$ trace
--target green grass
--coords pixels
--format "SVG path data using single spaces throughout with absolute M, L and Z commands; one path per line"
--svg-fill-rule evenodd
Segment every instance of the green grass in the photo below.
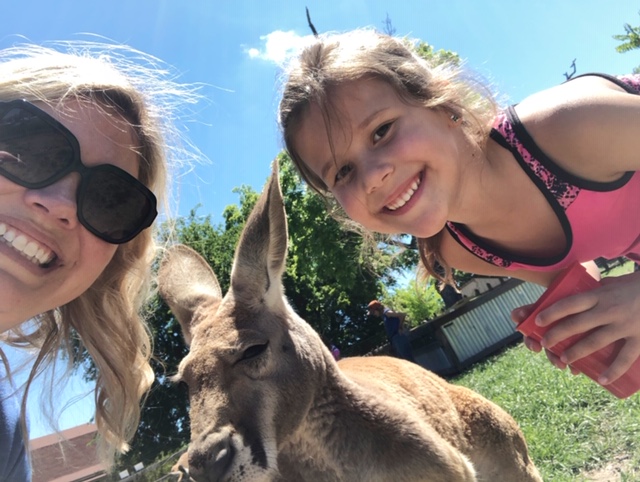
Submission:
M 635 263 L 630 261 L 615 267 L 610 270 L 602 275 L 603 277 L 616 276 L 627 274 L 633 272 Z
M 561 371 L 553 367 L 542 353 L 536 354 L 528 350 L 522 345 L 517 345 L 475 366 L 451 382 L 473 389 L 498 404 L 513 416 L 524 432 L 531 454 L 545 481 L 558 482 L 577 482 L 591 480 L 583 475 L 589 471 L 617 464 L 621 470 L 620 481 L 640 481 L 640 393 L 623 400 L 618 399 L 584 375 L 573 376 L 567 371 Z

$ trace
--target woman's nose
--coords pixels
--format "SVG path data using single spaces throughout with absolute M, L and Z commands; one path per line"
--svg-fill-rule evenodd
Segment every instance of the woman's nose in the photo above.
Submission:
M 388 177 L 393 171 L 393 166 L 389 163 L 383 160 L 375 159 L 371 159 L 365 161 L 364 174 L 364 181 L 366 193 L 368 194 L 372 193 L 378 189 L 384 184 Z
M 49 216 L 55 219 L 57 223 L 66 228 L 72 228 L 76 226 L 78 222 L 77 213 L 77 192 L 80 181 L 80 177 L 78 173 L 71 173 L 53 184 L 39 189 L 27 189 L 25 196 L 27 204 L 44 215 Z

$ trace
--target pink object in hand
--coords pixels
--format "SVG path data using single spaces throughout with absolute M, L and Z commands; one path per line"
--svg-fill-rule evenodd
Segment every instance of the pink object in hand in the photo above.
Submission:
M 520 323 L 517 328 L 522 334 L 540 342 L 544 334 L 552 325 L 542 327 L 535 325 L 535 318 L 539 312 L 555 303 L 561 299 L 572 295 L 591 290 L 599 286 L 599 282 L 590 275 L 582 265 L 576 263 L 568 268 L 555 279 L 534 305 L 534 309 L 527 319 Z M 570 365 L 597 382 L 599 377 L 611 364 L 620 350 L 624 341 L 620 340 L 609 345 L 588 356 L 574 362 Z M 627 372 L 621 377 L 612 383 L 602 386 L 619 398 L 625 398 L 640 390 L 640 358 L 638 358 Z M 567 338 L 549 349 L 553 353 L 559 356 L 568 348 L 590 333 L 590 331 Z

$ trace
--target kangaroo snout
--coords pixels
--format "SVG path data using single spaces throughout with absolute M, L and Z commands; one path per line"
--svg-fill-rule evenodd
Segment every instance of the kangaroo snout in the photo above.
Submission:
M 196 480 L 200 482 L 217 482 L 223 479 L 223 478 L 231 466 L 235 455 L 235 450 L 232 443 L 230 430 L 223 430 L 217 432 L 208 434 L 199 440 L 191 443 L 189 450 L 189 475 Z

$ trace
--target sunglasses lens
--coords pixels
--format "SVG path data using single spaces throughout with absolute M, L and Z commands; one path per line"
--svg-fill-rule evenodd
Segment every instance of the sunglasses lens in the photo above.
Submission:
M 78 217 L 88 229 L 101 238 L 112 243 L 121 243 L 129 240 L 151 224 L 156 214 L 155 198 L 139 181 L 114 166 L 100 166 L 90 173 L 81 188 L 78 210 Z
M 93 234 L 110 243 L 122 243 L 128 241 L 150 225 L 157 213 L 155 196 L 138 180 L 121 169 L 109 164 L 87 168 L 82 165 L 76 139 L 64 126 L 33 105 L 19 101 L 10 101 L 0 108 L 0 175 L 28 189 L 40 189 L 53 183 L 73 171 L 80 171 L 82 178 L 78 194 L 78 219 Z
M 51 179 L 68 167 L 74 161 L 74 148 L 70 142 L 62 133 L 46 122 L 34 112 L 18 107 L 13 107 L 2 113 L 0 117 L 0 171 L 6 173 L 8 177 L 26 187 L 34 187 Z

